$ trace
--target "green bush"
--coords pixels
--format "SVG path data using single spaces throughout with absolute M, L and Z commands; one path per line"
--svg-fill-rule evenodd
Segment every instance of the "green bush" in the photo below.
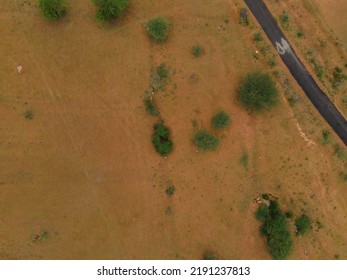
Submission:
M 297 230 L 296 234 L 298 235 L 303 234 L 308 231 L 311 227 L 311 221 L 309 217 L 305 214 L 304 214 L 295 220 L 295 225 Z
M 340 145 L 336 144 L 334 148 L 334 153 L 338 158 L 342 160 L 346 158 L 346 154 L 344 150 Z
M 249 168 L 248 167 L 249 161 L 249 157 L 247 153 L 245 152 L 244 152 L 239 160 L 240 164 L 244 166 L 245 169 Z
M 260 111 L 266 108 L 273 107 L 278 101 L 278 93 L 274 82 L 269 74 L 255 72 L 247 75 L 242 83 L 238 94 L 238 98 L 240 102 L 244 107 L 253 111 Z
M 284 11 L 283 11 L 282 15 L 279 16 L 280 24 L 281 22 L 282 27 L 287 27 L 289 23 L 289 16 L 288 12 Z
M 167 188 L 165 192 L 166 192 L 166 194 L 170 197 L 174 195 L 175 191 L 175 187 L 173 186 L 171 186 Z
M 239 15 L 240 19 L 239 21 L 241 25 L 246 26 L 250 25 L 249 24 L 248 11 L 244 8 L 243 7 L 240 11 Z
M 159 114 L 158 110 L 156 106 L 152 101 L 150 98 L 146 98 L 144 101 L 145 106 L 146 110 L 149 114 L 153 116 L 157 116 Z
M 322 132 L 323 140 L 323 144 L 329 144 L 333 141 L 331 141 L 331 137 L 329 136 L 331 136 L 331 132 L 328 130 L 323 130 Z
M 263 40 L 263 37 L 261 33 L 260 32 L 256 32 L 258 33 L 254 34 L 253 39 L 255 42 L 259 42 Z
M 31 110 L 27 110 L 26 112 L 25 110 L 24 116 L 26 120 L 32 120 L 33 118 L 33 112 Z
M 192 54 L 196 57 L 200 57 L 203 53 L 203 49 L 201 45 L 197 44 L 198 45 L 193 46 L 192 50 Z
M 209 251 L 205 251 L 207 252 L 204 252 L 203 256 L 203 260 L 218 260 L 218 259 L 217 255 L 213 252 Z
M 173 144 L 171 140 L 169 139 L 170 137 L 170 133 L 169 129 L 162 124 L 158 124 L 154 126 L 155 131 L 152 137 L 152 142 L 156 150 L 161 156 L 165 156 L 172 152 L 173 148 Z
M 290 252 L 292 246 L 292 242 L 285 214 L 281 210 L 277 201 L 270 200 L 270 206 L 260 205 L 256 214 L 257 219 L 263 222 L 262 226 L 260 228 L 260 233 L 266 237 L 268 248 L 270 253 L 274 259 L 286 259 Z
M 63 17 L 65 15 L 68 5 L 66 1 L 67 0 L 41 0 L 39 1 L 39 5 L 41 12 L 41 14 L 47 19 L 51 21 L 56 21 Z
M 123 15 L 126 11 L 128 6 L 128 0 L 92 0 L 97 8 L 96 17 L 98 19 L 106 22 L 119 17 Z
M 167 40 L 170 29 L 170 23 L 166 18 L 162 17 L 156 17 L 147 21 L 146 25 L 147 31 L 149 35 L 154 41 L 158 43 L 163 42 Z
M 228 127 L 230 124 L 230 115 L 223 111 L 219 111 L 212 119 L 212 127 L 218 129 L 222 129 Z
M 167 80 L 167 79 L 169 76 L 169 71 L 166 67 L 164 63 L 162 63 L 153 71 L 152 71 L 150 79 L 151 86 L 153 91 L 155 92 L 159 90 L 161 90 L 165 87 Z
M 210 134 L 208 131 L 204 130 L 200 130 L 194 135 L 193 139 L 194 143 L 198 149 L 204 150 L 206 151 L 210 150 L 214 150 L 219 146 L 220 140 L 216 137 Z

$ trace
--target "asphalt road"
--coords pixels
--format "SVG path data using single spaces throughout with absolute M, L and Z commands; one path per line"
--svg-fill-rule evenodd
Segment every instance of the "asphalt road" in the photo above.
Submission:
M 320 88 L 295 53 L 292 48 L 287 39 L 279 27 L 268 9 L 262 0 L 244 0 L 251 11 L 256 18 L 275 48 L 292 75 L 321 115 L 328 123 L 344 143 L 347 146 L 347 122 L 327 96 Z

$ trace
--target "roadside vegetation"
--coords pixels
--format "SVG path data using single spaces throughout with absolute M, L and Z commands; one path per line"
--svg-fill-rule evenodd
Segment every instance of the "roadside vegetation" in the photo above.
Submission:
M 264 110 L 264 109 L 273 107 L 278 101 L 278 94 L 275 83 L 269 74 L 267 74 L 256 72 L 254 72 L 247 75 L 243 81 L 239 89 L 238 96 L 239 101 L 245 108 L 255 112 Z
M 242 8 L 239 13 L 239 21 L 241 25 L 245 26 L 249 26 L 250 22 L 249 24 L 249 18 L 248 11 L 244 8 Z
M 67 11 L 68 5 L 66 0 L 40 0 L 39 3 L 40 10 L 43 17 L 44 17 L 50 21 L 56 21 L 63 17 Z
M 159 16 L 151 19 L 147 21 L 146 26 L 147 31 L 149 36 L 154 42 L 159 43 L 166 41 L 168 37 L 170 29 L 170 22 L 164 17 Z
M 128 0 L 92 0 L 95 5 L 97 8 L 96 14 L 96 18 L 101 21 L 106 22 L 119 17 L 125 14 L 126 11 L 128 6 Z

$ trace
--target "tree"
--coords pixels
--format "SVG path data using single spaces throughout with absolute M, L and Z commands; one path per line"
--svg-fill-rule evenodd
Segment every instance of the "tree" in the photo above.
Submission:
M 219 146 L 220 140 L 216 137 L 210 134 L 208 131 L 204 130 L 200 130 L 194 135 L 193 140 L 196 147 L 202 150 L 208 151 L 209 150 L 214 150 Z
M 247 75 L 240 87 L 238 95 L 238 98 L 241 104 L 246 108 L 252 111 L 260 111 L 266 108 L 269 108 L 275 105 L 278 101 L 278 93 L 274 82 L 269 74 L 265 74 L 257 72 L 255 72 Z
M 230 124 L 230 115 L 223 111 L 219 111 L 212 119 L 212 124 L 213 128 L 220 129 L 222 129 L 228 127 Z
M 154 126 L 154 133 L 152 137 L 152 142 L 156 150 L 161 156 L 165 156 L 173 151 L 173 142 L 169 139 L 170 135 L 170 132 L 168 128 L 162 124 L 158 124 Z
M 65 15 L 68 5 L 66 1 L 67 0 L 41 0 L 39 1 L 39 5 L 41 12 L 41 14 L 47 19 L 51 21 L 56 21 L 63 17 Z
M 154 41 L 158 43 L 166 41 L 168 37 L 168 34 L 170 30 L 170 23 L 166 18 L 162 17 L 156 17 L 147 21 L 146 26 L 148 34 Z
M 123 15 L 126 11 L 128 6 L 128 0 L 93 0 L 94 3 L 98 9 L 96 13 L 96 18 L 102 21 L 106 22 L 119 17 Z

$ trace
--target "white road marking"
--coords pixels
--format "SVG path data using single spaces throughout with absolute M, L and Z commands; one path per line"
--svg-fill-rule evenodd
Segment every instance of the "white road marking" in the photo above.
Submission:
M 281 38 L 281 43 L 277 42 L 276 43 L 275 42 L 277 51 L 280 55 L 284 55 L 287 51 L 290 52 L 291 52 L 291 49 L 289 43 L 283 38 Z

